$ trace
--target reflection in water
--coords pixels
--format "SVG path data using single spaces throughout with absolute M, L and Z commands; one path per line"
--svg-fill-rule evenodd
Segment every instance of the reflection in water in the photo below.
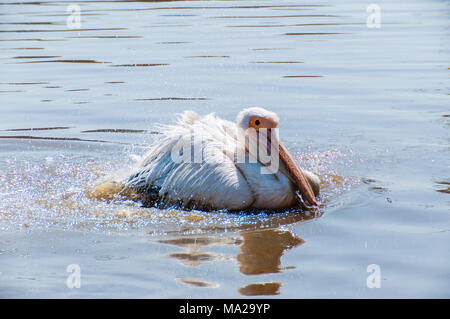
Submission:
M 231 56 L 225 56 L 227 55 L 222 56 L 208 55 L 201 55 L 199 56 L 185 56 L 185 58 L 228 58 Z
M 240 272 L 246 275 L 256 275 L 261 274 L 278 273 L 282 268 L 287 269 L 292 267 L 281 267 L 281 257 L 284 251 L 298 246 L 304 243 L 304 240 L 288 231 L 284 231 L 275 229 L 261 230 L 245 232 L 241 233 L 243 239 L 243 243 L 237 256 Z M 252 296 L 259 295 L 278 295 L 282 282 L 270 282 L 268 283 L 257 283 L 246 285 L 237 290 L 242 295 Z
M 324 76 L 312 75 L 286 75 L 288 76 L 283 76 L 283 78 L 319 78 Z
M 288 50 L 293 50 L 293 48 L 255 48 L 250 50 L 257 51 L 271 51 Z
M 435 183 L 438 185 L 439 189 L 436 190 L 436 191 L 441 193 L 450 194 L 450 182 L 448 181 L 440 181 Z
M 145 132 L 151 134 L 155 134 L 155 132 L 149 132 L 146 130 L 125 129 L 124 129 L 92 129 L 94 130 L 89 130 L 81 131 L 81 133 L 143 133 Z
M 282 283 L 278 282 L 271 282 L 267 283 L 250 284 L 239 288 L 238 291 L 241 295 L 247 296 L 268 295 L 279 295 L 279 288 L 281 287 Z
M 0 130 L 1 131 L 9 131 L 13 132 L 18 131 L 35 131 L 52 130 L 63 130 L 72 128 L 70 127 L 64 127 L 60 126 L 62 127 L 54 127 L 36 128 L 22 128 L 10 129 Z
M 70 37 L 68 38 L 89 39 L 123 39 L 138 38 L 142 38 L 142 36 L 120 36 L 117 35 L 113 36 L 76 36 Z
M 239 237 L 208 236 L 198 237 L 181 237 L 161 240 L 158 242 L 185 248 L 184 252 L 171 253 L 168 256 L 175 259 L 182 264 L 189 267 L 196 267 L 208 261 L 223 261 L 236 260 L 239 266 L 239 271 L 245 275 L 256 275 L 278 273 L 282 270 L 294 268 L 296 266 L 281 266 L 281 258 L 285 251 L 299 246 L 306 241 L 289 231 L 276 227 L 274 228 L 259 228 L 251 230 L 243 230 L 239 232 Z M 251 296 L 262 295 L 277 295 L 282 284 L 281 282 L 259 282 L 245 285 L 237 289 L 241 295 Z M 240 248 L 235 259 L 220 253 L 201 251 L 207 247 L 217 246 L 215 245 L 230 246 L 239 246 Z M 192 286 L 207 287 L 218 287 L 220 284 L 212 284 L 206 283 L 197 279 L 193 285 L 192 280 L 186 281 L 187 280 L 178 278 L 182 282 Z M 299 221 L 319 217 L 319 213 L 309 215 L 298 213 L 296 221 Z
M 45 58 L 58 58 L 62 56 L 47 56 L 43 55 L 41 56 L 16 56 L 11 58 L 14 59 L 28 59 Z
M 260 64 L 295 64 L 302 63 L 304 62 L 296 61 L 250 61 L 247 63 Z
M 107 141 L 101 140 L 86 139 L 76 138 L 55 137 L 42 137 L 23 135 L 16 135 L 12 136 L 0 136 L 0 139 L 12 139 L 33 140 L 41 140 L 62 141 L 74 141 L 93 142 L 104 143 L 108 143 Z
M 45 84 L 49 84 L 49 82 L 28 82 L 14 83 L 11 82 L 7 83 L 0 83 L 0 84 L 17 85 L 36 85 Z
M 60 60 L 50 60 L 34 61 L 18 62 L 15 64 L 23 64 L 42 63 L 98 63 L 105 64 L 112 63 L 110 62 L 105 62 L 93 60 L 77 60 L 79 59 L 69 60 L 62 59 Z
M 321 33 L 316 32 L 314 33 L 299 33 L 295 32 L 297 33 L 285 33 L 285 35 L 292 36 L 301 36 L 318 35 L 332 35 L 347 34 L 345 33 L 337 33 L 333 32 Z
M 92 31 L 111 31 L 126 30 L 126 28 L 94 28 L 90 29 L 68 29 L 48 30 L 0 30 L 0 33 L 33 33 L 52 32 L 71 32 Z
M 198 101 L 209 100 L 209 98 L 205 98 L 187 97 L 161 97 L 159 98 L 143 98 L 135 99 L 135 101 L 191 101 L 193 100 Z
M 340 17 L 336 15 L 334 15 L 314 14 L 316 15 L 275 15 L 255 16 L 216 16 L 211 18 L 230 19 L 251 19 L 253 18 L 258 19 L 279 18 L 298 18 L 319 17 Z
M 110 65 L 110 67 L 149 67 L 162 66 L 166 66 L 170 64 L 164 64 L 160 63 L 154 64 L 144 64 L 140 63 L 142 64 L 128 64 L 114 65 Z
M 187 266 L 196 267 L 207 261 L 229 260 L 230 258 L 220 254 L 200 251 L 204 247 L 216 245 L 238 245 L 242 242 L 241 239 L 235 238 L 209 237 L 200 237 L 196 238 L 180 238 L 161 240 L 159 242 L 173 245 L 185 248 L 186 252 L 173 253 L 168 256 L 177 260 Z
M 193 42 L 181 41 L 169 41 L 167 42 L 157 42 L 157 44 L 184 44 L 191 43 Z
M 237 260 L 239 263 L 239 269 L 241 273 L 248 275 L 252 275 L 272 273 L 276 273 L 280 271 L 281 267 L 281 257 L 284 251 L 298 246 L 304 243 L 302 239 L 288 231 L 284 231 L 275 229 L 270 229 L 268 230 L 259 230 L 244 232 L 241 233 L 243 239 L 243 243 L 237 256 Z
M 220 285 L 218 283 L 208 282 L 202 280 L 192 279 L 182 278 L 178 278 L 176 279 L 185 284 L 193 287 L 208 288 L 218 288 Z
M 49 42 L 66 41 L 63 39 L 47 39 L 31 38 L 28 38 L 24 39 L 0 39 L 0 41 L 10 41 L 14 42 L 19 41 L 36 41 Z

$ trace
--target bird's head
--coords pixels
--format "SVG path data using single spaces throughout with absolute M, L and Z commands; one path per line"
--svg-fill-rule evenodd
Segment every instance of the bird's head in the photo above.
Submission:
M 239 128 L 246 130 L 252 128 L 258 131 L 259 129 L 264 128 L 269 129 L 276 128 L 279 122 L 279 118 L 277 114 L 269 111 L 262 108 L 255 107 L 245 109 L 238 114 L 236 121 Z
M 256 132 L 255 136 L 258 141 L 258 147 L 266 147 L 267 155 L 269 152 L 272 156 L 276 156 L 279 161 L 280 165 L 278 169 L 293 183 L 300 192 L 304 200 L 309 204 L 317 206 L 317 203 L 312 186 L 310 184 L 306 175 L 301 169 L 294 159 L 281 142 L 275 129 L 277 128 L 280 119 L 276 113 L 257 107 L 253 107 L 245 109 L 239 113 L 236 119 L 237 126 L 245 132 Z M 262 138 L 264 138 L 265 143 L 260 143 Z M 272 154 L 274 147 L 277 154 Z

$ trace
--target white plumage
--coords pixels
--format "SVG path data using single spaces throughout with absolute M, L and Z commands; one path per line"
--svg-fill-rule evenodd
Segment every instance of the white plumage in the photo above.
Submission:
M 249 151 L 242 139 L 250 125 L 258 125 L 262 127 L 275 128 L 279 120 L 276 114 L 260 108 L 249 108 L 239 113 L 235 123 L 221 119 L 212 114 L 201 117 L 191 111 L 184 111 L 176 124 L 161 127 L 162 139 L 156 143 L 138 164 L 135 171 L 125 182 L 125 189 L 131 189 L 143 196 L 145 204 L 161 203 L 165 205 L 178 205 L 185 208 L 242 210 L 249 209 L 278 209 L 291 207 L 298 204 L 297 185 L 291 174 L 292 167 L 281 165 L 280 169 L 272 174 L 258 160 L 258 156 Z M 319 178 L 313 174 L 303 171 L 316 196 L 319 190 Z M 254 161 L 236 161 L 235 153 L 241 151 Z

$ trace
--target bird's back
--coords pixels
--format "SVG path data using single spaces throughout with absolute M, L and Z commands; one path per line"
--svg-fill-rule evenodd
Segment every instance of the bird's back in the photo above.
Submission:
M 176 125 L 162 127 L 163 138 L 157 145 L 150 150 L 126 182 L 126 188 L 134 189 L 138 192 L 151 195 L 156 195 L 160 204 L 169 205 L 180 205 L 184 207 L 193 207 L 201 209 L 213 209 L 217 208 L 236 209 L 244 209 L 251 205 L 253 199 L 251 190 L 243 174 L 235 164 L 233 157 L 236 137 L 234 124 L 220 119 L 211 114 L 201 118 L 193 112 L 189 111 L 183 113 Z

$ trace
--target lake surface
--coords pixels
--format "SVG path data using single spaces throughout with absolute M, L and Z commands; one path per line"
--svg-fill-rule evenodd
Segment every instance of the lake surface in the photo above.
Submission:
M 0 3 L 0 275 L 0 298 L 232 298 L 239 297 L 324 298 L 371 298 L 450 297 L 450 5 L 448 1 L 379 1 L 380 27 L 374 28 L 368 1 L 323 1 L 307 3 L 296 1 L 77 1 L 25 1 L 5 0 Z M 296 211 L 274 214 L 256 211 L 252 214 L 145 208 L 132 201 L 107 202 L 88 197 L 87 190 L 96 180 L 133 166 L 133 155 L 142 155 L 157 136 L 157 125 L 175 122 L 176 114 L 188 109 L 204 114 L 212 112 L 232 121 L 242 108 L 260 105 L 280 115 L 280 136 L 301 166 L 318 173 L 323 181 L 320 210 L 308 213 Z M 69 288 L 67 282 L 71 265 L 78 265 L 81 287 Z M 77 6 L 68 9 L 71 4 L 79 5 L 80 25 L 76 25 Z

